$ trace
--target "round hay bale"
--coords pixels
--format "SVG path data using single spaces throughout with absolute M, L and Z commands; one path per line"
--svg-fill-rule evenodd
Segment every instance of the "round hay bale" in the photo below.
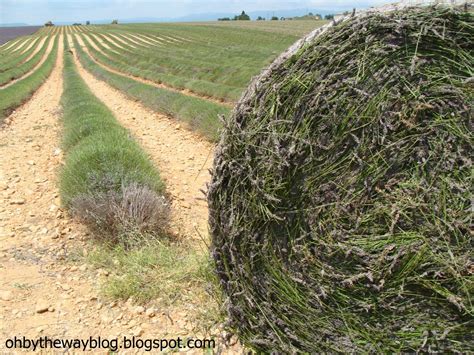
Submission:
M 436 6 L 373 11 L 346 18 L 317 30 L 293 46 L 254 81 L 228 119 L 217 151 L 208 195 L 213 254 L 231 326 L 245 345 L 262 352 L 332 352 L 473 351 L 473 298 L 472 187 L 474 22 L 472 13 L 463 8 Z

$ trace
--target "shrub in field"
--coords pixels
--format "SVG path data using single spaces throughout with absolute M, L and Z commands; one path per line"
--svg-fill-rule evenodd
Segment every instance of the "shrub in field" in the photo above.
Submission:
M 62 99 L 64 127 L 64 148 L 66 152 L 66 162 L 61 172 L 60 185 L 62 203 L 81 219 L 97 231 L 96 237 L 112 242 L 120 242 L 128 246 L 132 244 L 136 238 L 145 235 L 162 233 L 168 221 L 167 205 L 163 197 L 164 185 L 148 157 L 125 129 L 119 125 L 113 115 L 90 91 L 75 69 L 70 54 L 66 54 L 64 73 L 64 93 Z
M 108 241 L 112 240 L 115 243 L 120 243 L 126 245 L 134 244 L 134 242 L 140 242 L 142 235 L 162 233 L 166 232 L 165 228 L 168 222 L 169 210 L 167 203 L 163 196 L 158 195 L 147 187 L 134 184 L 122 186 L 118 192 L 114 189 L 110 189 L 105 191 L 87 195 L 80 195 L 71 201 L 73 213 L 95 229 L 99 238 L 104 238 Z M 137 236 L 137 240 L 132 239 Z
M 474 324 L 473 295 L 474 262 L 472 258 L 472 195 L 473 97 L 472 75 L 474 32 L 474 18 L 472 13 L 446 7 L 425 7 L 381 11 L 374 10 L 327 25 L 297 43 L 254 80 L 228 120 L 217 151 L 209 193 L 210 226 L 217 272 L 225 295 L 230 324 L 244 343 L 258 351 L 325 353 L 396 352 L 474 352 L 472 333 Z

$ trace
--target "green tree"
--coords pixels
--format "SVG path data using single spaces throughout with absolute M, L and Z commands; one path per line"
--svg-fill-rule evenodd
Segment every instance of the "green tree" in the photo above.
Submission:
M 242 11 L 242 13 L 241 14 L 237 16 L 237 14 L 234 18 L 234 20 L 250 20 L 250 17 L 244 12 L 246 11 Z

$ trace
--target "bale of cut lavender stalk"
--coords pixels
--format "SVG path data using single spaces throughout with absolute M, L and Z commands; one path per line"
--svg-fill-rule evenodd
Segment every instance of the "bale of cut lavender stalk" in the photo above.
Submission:
M 387 12 L 367 12 L 317 30 L 293 46 L 252 82 L 225 125 L 214 163 L 212 181 L 209 187 L 210 225 L 213 253 L 230 324 L 245 345 L 262 352 L 395 352 L 406 351 L 473 352 L 473 295 L 472 189 L 474 22 L 472 12 L 452 7 L 438 6 L 398 9 Z

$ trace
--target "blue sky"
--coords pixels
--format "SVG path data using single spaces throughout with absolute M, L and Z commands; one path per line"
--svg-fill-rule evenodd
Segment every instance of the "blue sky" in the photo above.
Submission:
M 49 20 L 58 21 L 74 21 L 97 20 L 115 18 L 121 19 L 147 17 L 162 18 L 175 18 L 191 14 L 210 13 L 236 13 L 242 10 L 251 11 L 265 10 L 314 9 L 329 10 L 352 7 L 362 8 L 388 2 L 384 0 L 293 0 L 289 1 L 267 0 L 157 0 L 36 0 L 0 0 L 0 23 L 18 23 L 41 24 Z

